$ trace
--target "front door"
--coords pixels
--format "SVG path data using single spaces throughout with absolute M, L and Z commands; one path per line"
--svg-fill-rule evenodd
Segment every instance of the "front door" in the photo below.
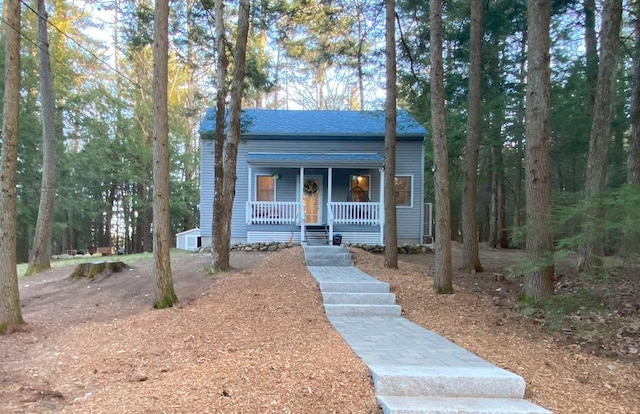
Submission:
M 303 193 L 303 198 L 302 196 L 305 214 L 305 224 L 310 225 L 318 225 L 322 224 L 322 176 L 304 176 Z

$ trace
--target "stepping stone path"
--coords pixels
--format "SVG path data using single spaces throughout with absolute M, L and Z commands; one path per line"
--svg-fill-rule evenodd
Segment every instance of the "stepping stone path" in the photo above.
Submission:
M 351 255 L 346 248 L 338 246 L 304 246 L 307 268 L 318 282 L 322 293 L 326 315 L 335 328 L 369 368 L 372 374 L 377 399 L 385 414 L 460 414 L 464 413 L 501 414 L 540 414 L 551 412 L 524 400 L 525 382 L 522 377 L 500 368 L 447 340 L 401 317 L 401 307 L 397 305 L 395 295 L 390 293 L 389 284 L 380 281 L 354 267 Z

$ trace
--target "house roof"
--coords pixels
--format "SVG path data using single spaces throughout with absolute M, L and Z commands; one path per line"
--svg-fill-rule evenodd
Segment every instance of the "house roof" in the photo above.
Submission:
M 385 127 L 385 115 L 384 111 L 286 110 L 244 109 L 242 114 L 241 123 L 242 135 L 246 137 L 285 138 L 296 137 L 300 138 L 309 137 L 384 137 Z M 424 138 L 427 132 L 407 111 L 397 110 L 397 138 Z M 200 132 L 204 137 L 212 135 L 215 130 L 215 108 L 209 108 L 200 127 Z

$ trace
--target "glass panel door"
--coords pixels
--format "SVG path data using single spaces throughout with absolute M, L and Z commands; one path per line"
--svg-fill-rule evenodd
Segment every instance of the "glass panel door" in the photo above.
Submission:
M 322 177 L 311 177 L 307 176 L 304 178 L 303 193 L 303 201 L 305 212 L 305 224 L 310 225 L 317 225 L 322 224 Z

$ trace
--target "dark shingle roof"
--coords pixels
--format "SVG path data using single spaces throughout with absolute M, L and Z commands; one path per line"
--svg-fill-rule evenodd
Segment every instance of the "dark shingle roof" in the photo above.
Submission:
M 244 109 L 242 116 L 242 135 L 256 137 L 262 136 L 267 137 L 289 137 L 293 136 L 300 137 L 351 137 L 355 136 L 366 137 L 376 136 L 380 137 L 384 136 L 385 124 L 384 111 L 323 111 Z M 397 137 L 426 137 L 426 130 L 409 113 L 403 110 L 399 110 L 397 116 Z M 215 129 L 215 108 L 209 108 L 200 127 L 200 133 L 204 135 L 212 134 Z

